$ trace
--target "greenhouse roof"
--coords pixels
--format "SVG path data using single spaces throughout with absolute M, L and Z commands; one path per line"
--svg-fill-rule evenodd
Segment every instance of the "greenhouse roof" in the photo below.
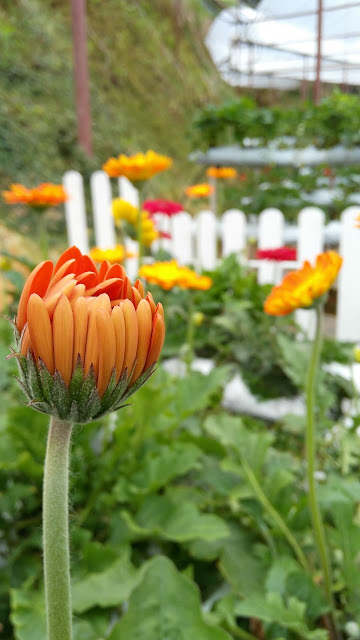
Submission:
M 222 11 L 213 22 L 206 37 L 206 43 L 215 63 L 225 80 L 233 85 L 258 88 L 294 88 L 304 81 L 314 82 L 316 73 L 318 19 L 319 0 L 259 0 L 256 10 L 244 5 Z M 321 82 L 345 86 L 360 86 L 360 2 L 345 0 L 322 0 L 322 11 Z

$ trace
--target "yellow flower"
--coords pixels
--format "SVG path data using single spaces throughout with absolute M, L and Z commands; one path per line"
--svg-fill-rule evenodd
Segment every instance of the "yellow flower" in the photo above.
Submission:
M 281 316 L 286 315 L 299 308 L 308 308 L 312 307 L 316 300 L 326 294 L 335 280 L 341 267 L 342 259 L 335 251 L 328 251 L 317 256 L 316 262 L 315 266 L 311 266 L 307 260 L 301 269 L 287 274 L 280 285 L 273 288 L 266 300 L 264 306 L 264 311 L 270 315 Z
M 200 276 L 188 267 L 179 266 L 175 259 L 167 262 L 157 262 L 150 265 L 143 265 L 140 270 L 139 275 L 150 283 L 155 284 L 166 290 L 171 289 L 176 286 L 186 289 L 191 289 L 206 290 L 210 288 L 212 284 L 211 278 L 204 276 Z
M 218 179 L 230 179 L 236 177 L 237 173 L 236 169 L 232 167 L 209 167 L 206 172 L 206 176 Z
M 211 185 L 207 183 L 201 183 L 193 185 L 185 189 L 185 192 L 188 197 L 195 198 L 207 197 L 211 195 L 214 191 L 214 187 Z
M 117 198 L 112 201 L 112 210 L 113 216 L 116 222 L 120 222 L 124 220 L 133 225 L 136 225 L 138 217 L 138 208 L 132 205 L 125 200 L 120 198 Z
M 111 265 L 123 262 L 124 258 L 129 258 L 134 256 L 134 254 L 123 249 L 125 248 L 121 245 L 117 245 L 113 248 L 103 249 L 96 247 L 92 248 L 90 252 L 90 257 L 96 262 L 100 263 L 105 260 L 111 264 Z
M 172 164 L 172 159 L 166 156 L 158 154 L 152 150 L 148 150 L 145 154 L 139 153 L 129 156 L 121 154 L 117 158 L 113 157 L 106 161 L 102 168 L 111 177 L 118 177 L 123 176 L 127 178 L 131 181 L 141 181 L 149 179 L 158 173 L 168 169 Z

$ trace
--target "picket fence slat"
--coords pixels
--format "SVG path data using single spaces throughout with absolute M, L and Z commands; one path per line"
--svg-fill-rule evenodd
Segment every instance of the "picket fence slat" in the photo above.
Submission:
M 93 210 L 95 238 L 96 244 L 99 248 L 104 249 L 110 248 L 115 246 L 116 242 L 114 224 L 111 208 L 112 204 L 112 199 L 110 179 L 104 171 L 96 171 L 91 176 L 90 182 Z
M 84 195 L 83 180 L 81 174 L 76 171 L 67 171 L 63 177 L 63 185 L 70 198 L 65 203 L 65 213 L 69 246 L 76 245 L 84 253 L 88 253 L 89 248 L 87 228 L 85 199 Z
M 198 269 L 211 270 L 215 268 L 217 260 L 217 235 L 216 231 L 217 225 L 217 221 L 213 212 L 209 211 L 201 211 L 196 218 L 196 250 L 195 262 Z
M 220 229 L 222 244 L 222 256 L 226 257 L 233 253 L 239 253 L 243 261 L 244 255 L 246 248 L 246 217 L 244 213 L 237 209 L 230 209 L 224 213 L 221 219 L 221 231 Z
M 218 240 L 221 240 L 221 256 L 226 256 L 233 252 L 238 254 L 239 259 L 258 271 L 259 283 L 277 283 L 285 271 L 298 266 L 305 259 L 312 261 L 323 250 L 325 233 L 330 225 L 324 228 L 324 213 L 318 207 L 308 207 L 299 212 L 296 237 L 297 241 L 298 260 L 292 264 L 247 260 L 244 255 L 248 230 L 246 218 L 241 210 L 231 209 L 218 218 L 210 211 L 203 211 L 193 219 L 186 211 L 166 220 L 161 216 L 162 229 L 170 232 L 172 240 L 163 240 L 157 244 L 168 248 L 170 253 L 182 264 L 193 264 L 198 269 L 214 269 L 218 259 Z M 359 212 L 358 206 L 352 206 L 343 212 L 339 225 L 340 251 L 345 260 L 337 283 L 338 294 L 336 328 L 336 336 L 343 341 L 360 341 L 360 298 L 354 286 L 356 276 L 360 271 L 360 232 L 355 229 L 354 221 Z M 76 244 L 84 252 L 88 252 L 88 236 L 83 181 L 81 175 L 74 170 L 64 174 L 63 183 L 70 197 L 65 206 L 69 244 Z M 116 239 L 111 209 L 111 187 L 109 177 L 101 171 L 91 175 L 91 191 L 93 207 L 95 238 L 96 244 L 102 248 L 109 248 L 115 245 Z M 258 216 L 258 245 L 260 249 L 274 248 L 284 245 L 284 215 L 277 209 L 267 209 Z M 118 182 L 120 196 L 137 206 L 139 201 L 138 191 L 123 177 Z M 306 332 L 311 334 L 312 313 L 307 311 L 297 311 L 297 319 Z M 131 280 L 136 278 L 138 260 L 134 257 L 125 262 Z M 127 239 L 127 249 L 137 252 L 137 242 Z
M 358 289 L 359 285 L 360 263 L 360 230 L 355 229 L 355 221 L 359 214 L 359 208 L 356 206 L 350 206 L 341 214 L 342 230 L 339 251 L 343 259 L 343 264 L 338 277 L 338 288 L 336 335 L 339 340 L 344 341 L 360 341 L 360 297 Z

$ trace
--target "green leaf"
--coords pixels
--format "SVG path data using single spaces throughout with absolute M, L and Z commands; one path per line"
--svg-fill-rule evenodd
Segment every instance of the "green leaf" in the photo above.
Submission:
M 82 579 L 76 582 L 72 586 L 72 597 L 73 611 L 76 613 L 81 613 L 95 606 L 103 607 L 118 606 L 128 599 L 130 594 L 141 578 L 141 571 L 136 570 L 130 560 L 130 548 L 125 548 L 118 559 L 103 571 L 88 574 Z
M 236 593 L 243 596 L 260 591 L 258 586 L 263 584 L 265 580 L 267 568 L 260 558 L 255 555 L 254 548 L 253 539 L 247 534 L 235 526 L 231 527 L 231 536 L 225 539 L 222 543 L 222 547 L 220 553 L 219 570 L 231 585 Z
M 324 629 L 311 630 L 308 626 L 305 617 L 305 604 L 294 597 L 289 598 L 286 605 L 280 595 L 276 593 L 269 593 L 265 596 L 258 594 L 254 594 L 235 604 L 235 609 L 236 615 L 251 618 L 257 618 L 265 622 L 276 623 L 282 627 L 291 630 L 304 640 L 327 640 L 328 636 L 328 632 Z
M 130 530 L 138 535 L 147 537 L 152 535 L 156 535 L 180 542 L 190 541 L 198 538 L 203 540 L 210 541 L 221 539 L 229 535 L 229 530 L 223 519 L 216 515 L 201 513 L 192 502 L 179 502 L 167 496 L 151 495 L 145 499 L 135 519 L 126 510 L 122 514 Z
M 11 589 L 11 613 L 10 618 L 15 630 L 17 640 L 46 640 L 46 619 L 44 597 L 42 592 L 31 590 Z
M 131 596 L 127 613 L 115 626 L 109 637 L 109 640 L 153 640 L 230 640 L 230 636 L 220 628 L 209 625 L 203 619 L 201 610 L 200 597 L 197 587 L 190 579 L 179 573 L 169 559 L 161 556 L 150 560 L 142 581 Z

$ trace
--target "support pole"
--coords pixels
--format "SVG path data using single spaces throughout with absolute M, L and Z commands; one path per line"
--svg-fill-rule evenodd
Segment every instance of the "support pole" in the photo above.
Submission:
M 317 49 L 316 70 L 316 74 L 314 90 L 314 103 L 317 104 L 320 102 L 321 96 L 321 60 L 322 38 L 322 24 L 323 4 L 322 0 L 318 0 L 318 7 L 317 12 L 318 16 L 317 29 Z
M 71 0 L 72 18 L 73 50 L 75 95 L 77 122 L 77 133 L 78 143 L 84 150 L 87 155 L 92 155 L 92 141 L 91 122 L 90 105 L 89 80 L 87 54 L 86 19 L 86 0 Z

